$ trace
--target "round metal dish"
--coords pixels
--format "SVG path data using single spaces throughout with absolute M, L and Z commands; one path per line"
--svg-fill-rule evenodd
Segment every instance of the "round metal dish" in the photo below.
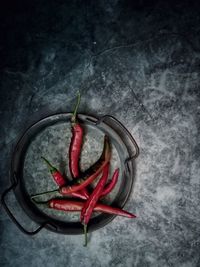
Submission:
M 32 125 L 27 129 L 19 140 L 13 152 L 10 178 L 12 183 L 11 187 L 6 190 L 2 196 L 2 203 L 8 214 L 16 225 L 25 233 L 31 235 L 35 234 L 44 227 L 49 230 L 59 233 L 66 234 L 82 234 L 83 230 L 82 223 L 68 219 L 64 219 L 63 215 L 59 217 L 54 214 L 42 209 L 32 201 L 30 195 L 42 191 L 39 185 L 39 180 L 35 180 L 40 174 L 36 172 L 35 174 L 29 175 L 29 169 L 31 160 L 34 161 L 34 150 L 36 155 L 40 153 L 34 149 L 30 150 L 34 142 L 38 147 L 42 147 L 42 141 L 46 135 L 45 132 L 53 126 L 55 130 L 60 127 L 68 127 L 70 132 L 70 125 L 71 113 L 60 113 L 51 115 L 40 120 Z M 101 145 L 103 144 L 99 141 L 105 134 L 109 136 L 114 153 L 111 162 L 113 164 L 112 168 L 116 167 L 117 164 L 120 169 L 120 177 L 117 188 L 110 198 L 104 200 L 104 203 L 108 203 L 115 207 L 123 208 L 129 197 L 133 185 L 135 168 L 134 159 L 139 155 L 139 149 L 134 139 L 125 127 L 117 120 L 114 117 L 106 115 L 98 119 L 92 116 L 82 114 L 78 114 L 78 118 L 80 122 L 84 127 L 86 136 L 88 135 L 88 141 L 89 143 L 91 134 L 91 138 Z M 34 231 L 25 230 L 10 211 L 5 201 L 6 194 L 12 189 L 19 203 L 27 215 L 35 222 L 39 224 L 39 228 Z M 89 232 L 96 230 L 104 226 L 114 219 L 115 215 L 101 214 L 96 214 L 90 221 L 88 228 Z M 49 147 L 56 146 L 51 142 L 53 139 L 46 142 L 44 146 Z M 34 189 L 34 185 L 38 185 L 37 192 L 30 192 Z M 42 169 L 42 176 L 49 176 L 46 170 L 46 175 Z M 42 133 L 43 135 L 40 139 L 39 137 Z M 44 150 L 39 152 L 44 154 Z M 55 155 L 59 154 L 55 150 Z M 29 184 L 33 187 L 30 189 Z M 42 183 L 45 184 L 46 180 Z M 59 158 L 55 159 L 59 161 Z M 85 156 L 87 159 L 87 154 Z

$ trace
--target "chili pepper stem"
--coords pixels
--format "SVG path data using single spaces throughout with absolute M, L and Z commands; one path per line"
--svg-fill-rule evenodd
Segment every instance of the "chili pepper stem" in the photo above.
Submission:
M 55 168 L 45 157 L 41 156 L 41 157 L 45 162 L 49 168 L 51 170 L 49 171 L 54 171 L 55 169 Z
M 57 188 L 56 190 L 48 191 L 40 193 L 33 195 L 31 195 L 31 199 L 34 199 L 36 197 L 46 195 L 57 192 L 59 192 L 59 191 Z
M 83 224 L 84 228 L 84 233 L 85 241 L 84 245 L 86 248 L 87 244 L 87 224 Z
M 78 97 L 76 105 L 73 113 L 72 116 L 71 120 L 72 124 L 75 124 L 76 122 L 77 111 L 80 104 L 81 96 L 79 90 L 78 93 L 77 97 Z
M 34 199 L 32 199 L 34 203 L 41 205 L 49 206 L 48 205 L 48 201 L 38 201 Z

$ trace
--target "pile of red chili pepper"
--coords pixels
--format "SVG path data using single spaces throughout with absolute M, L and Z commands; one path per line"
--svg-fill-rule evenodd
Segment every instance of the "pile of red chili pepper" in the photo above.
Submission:
M 93 212 L 100 212 L 123 216 L 130 218 L 135 218 L 136 216 L 124 210 L 100 203 L 100 200 L 111 192 L 117 183 L 119 174 L 119 169 L 115 170 L 110 181 L 108 183 L 109 170 L 111 154 L 111 148 L 109 138 L 105 134 L 103 149 L 101 155 L 97 161 L 90 167 L 86 171 L 82 172 L 79 165 L 81 151 L 83 143 L 84 129 L 77 119 L 77 112 L 80 101 L 80 94 L 78 94 L 78 100 L 71 118 L 71 129 L 72 135 L 69 150 L 69 169 L 73 181 L 66 180 L 59 170 L 50 163 L 46 158 L 42 157 L 42 158 L 46 163 L 56 184 L 58 185 L 58 189 L 34 195 L 32 197 L 35 203 L 45 203 L 36 201 L 35 198 L 39 196 L 55 192 L 59 192 L 63 196 L 68 196 L 74 199 L 58 198 L 54 198 L 45 202 L 49 208 L 59 210 L 71 212 L 74 211 L 80 211 L 80 220 L 83 225 L 85 237 L 85 247 L 87 244 L 87 227 Z M 96 179 L 100 178 L 91 192 L 88 190 L 88 186 Z

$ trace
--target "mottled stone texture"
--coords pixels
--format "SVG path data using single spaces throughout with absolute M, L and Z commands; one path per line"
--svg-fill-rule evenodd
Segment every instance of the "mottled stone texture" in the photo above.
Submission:
M 87 249 L 82 246 L 83 236 L 63 236 L 44 230 L 34 237 L 26 237 L 16 228 L 2 209 L 0 213 L 0 266 L 49 266 L 88 266 L 136 266 L 141 267 L 154 266 L 195 267 L 200 266 L 200 138 L 199 132 L 200 106 L 200 10 L 198 1 L 133 1 L 129 0 L 97 1 L 68 1 L 64 0 L 54 1 L 34 0 L 36 1 L 14 1 L 6 6 L 1 3 L 0 30 L 0 68 L 1 72 L 0 87 L 1 109 L 0 145 L 1 149 L 0 166 L 1 182 L 0 193 L 11 184 L 8 177 L 12 149 L 18 137 L 31 122 L 49 112 L 60 111 L 71 111 L 77 90 L 80 90 L 82 97 L 80 112 L 102 115 L 107 114 L 115 116 L 126 125 L 139 144 L 141 153 L 136 162 L 136 178 L 132 194 L 126 209 L 137 214 L 138 218 L 134 220 L 118 218 L 105 227 L 89 235 L 89 245 Z M 10 195 L 7 201 L 19 220 L 28 228 L 34 227 L 18 206 L 15 199 Z

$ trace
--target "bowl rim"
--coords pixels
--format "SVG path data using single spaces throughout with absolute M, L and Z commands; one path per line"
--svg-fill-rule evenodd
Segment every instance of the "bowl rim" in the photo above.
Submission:
M 62 120 L 66 122 L 70 120 L 72 113 L 64 112 L 60 112 L 47 115 L 30 125 L 23 133 L 16 144 L 12 155 L 10 177 L 11 182 L 16 184 L 13 190 L 16 198 L 22 208 L 31 220 L 51 231 L 63 234 L 82 234 L 83 232 L 81 223 L 76 223 L 72 222 L 68 223 L 53 219 L 49 216 L 38 209 L 34 203 L 30 200 L 30 196 L 28 196 L 23 180 L 23 173 L 25 154 L 30 143 L 30 139 L 37 134 L 38 130 L 46 127 L 45 125 L 50 125 Z M 116 138 L 120 143 L 119 145 L 126 148 L 127 157 L 124 160 L 124 172 L 123 174 L 124 178 L 128 184 L 126 187 L 126 192 L 123 192 L 120 203 L 114 201 L 117 207 L 123 208 L 130 196 L 132 190 L 134 179 L 136 166 L 135 165 L 135 159 L 139 153 L 139 149 L 136 142 L 136 147 L 133 141 L 129 142 L 132 136 L 126 128 L 115 118 L 109 115 L 105 115 L 99 118 L 87 114 L 79 113 L 78 118 L 80 122 L 90 124 L 107 134 L 112 138 Z M 91 220 L 88 226 L 88 232 L 94 231 L 103 227 L 112 221 L 117 215 L 101 214 Z

